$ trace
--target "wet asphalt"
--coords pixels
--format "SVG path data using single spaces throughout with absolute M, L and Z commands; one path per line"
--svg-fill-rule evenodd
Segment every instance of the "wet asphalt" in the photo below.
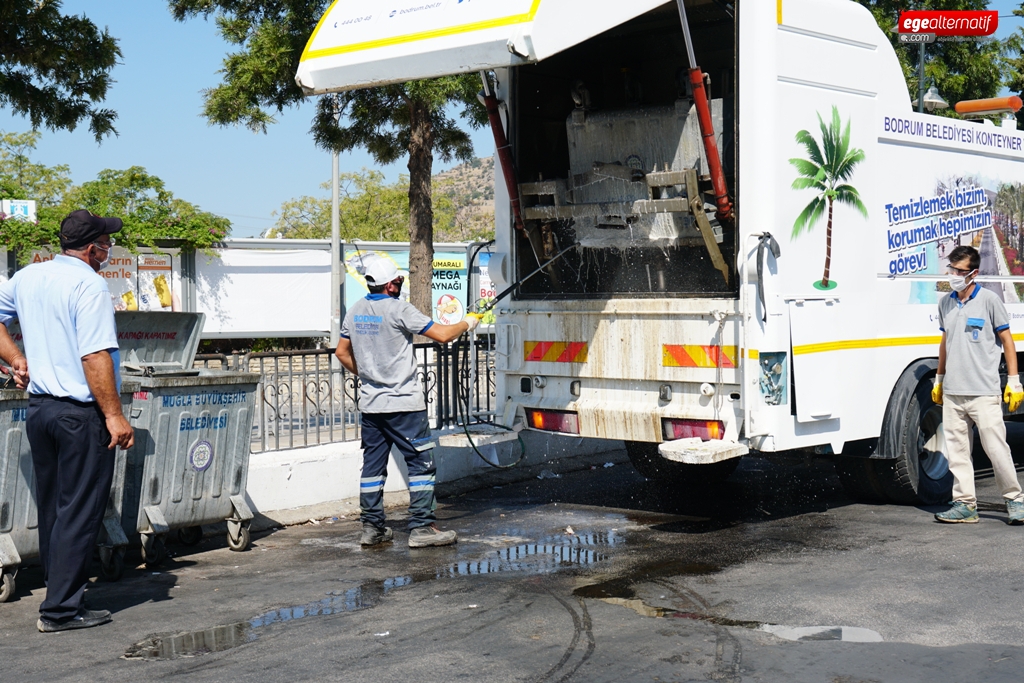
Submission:
M 170 544 L 171 557 L 157 570 L 132 565 L 119 583 L 93 583 L 86 595 L 90 607 L 114 611 L 112 625 L 57 635 L 35 633 L 34 625 L 44 588 L 38 567 L 21 571 L 16 599 L 0 606 L 0 677 L 10 681 L 110 681 L 186 679 L 190 681 L 479 681 L 549 683 L 572 681 L 819 681 L 834 683 L 897 681 L 1018 681 L 1024 659 L 1022 580 L 1024 527 L 1007 527 L 990 472 L 979 472 L 982 521 L 976 525 L 939 525 L 932 520 L 933 508 L 856 504 L 844 494 L 828 459 L 747 459 L 726 483 L 697 490 L 669 489 L 644 479 L 627 463 L 476 491 L 440 501 L 441 526 L 458 530 L 461 542 L 452 548 L 409 550 L 400 511 L 394 511 L 396 541 L 379 548 L 360 549 L 357 522 L 352 517 L 256 533 L 249 552 L 231 553 L 222 536 L 208 537 L 196 548 Z

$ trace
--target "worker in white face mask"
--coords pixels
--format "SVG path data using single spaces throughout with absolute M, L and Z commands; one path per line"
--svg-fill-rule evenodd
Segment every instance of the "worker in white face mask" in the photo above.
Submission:
M 997 484 L 1002 491 L 1010 524 L 1024 524 L 1024 498 L 1007 442 L 1000 400 L 999 360 L 1001 353 L 1005 358 L 1008 376 L 1003 397 L 1011 413 L 1016 411 L 1024 400 L 1024 391 L 1018 375 L 1017 356 L 1006 309 L 998 296 L 974 282 L 980 263 L 980 253 L 972 247 L 959 245 L 949 253 L 950 286 L 955 291 L 939 300 L 940 329 L 943 333 L 939 351 L 938 369 L 932 393 L 933 402 L 943 405 L 943 426 L 949 467 L 954 476 L 953 505 L 949 510 L 935 515 L 937 521 L 951 523 L 975 523 L 979 521 L 971 456 L 972 426 L 977 426 L 982 445 L 992 464 Z

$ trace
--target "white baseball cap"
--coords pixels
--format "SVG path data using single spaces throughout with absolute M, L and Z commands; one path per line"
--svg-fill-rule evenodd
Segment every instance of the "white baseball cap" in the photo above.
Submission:
M 382 286 L 398 278 L 399 272 L 396 266 L 390 259 L 380 258 L 375 260 L 366 268 L 365 277 L 368 286 Z

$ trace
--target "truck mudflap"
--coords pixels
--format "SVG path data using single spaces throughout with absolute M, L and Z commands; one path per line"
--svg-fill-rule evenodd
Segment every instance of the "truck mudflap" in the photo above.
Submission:
M 721 440 L 714 440 L 704 441 L 698 437 L 673 440 L 661 443 L 658 447 L 659 454 L 666 459 L 687 464 L 710 464 L 740 457 L 747 454 L 749 450 L 747 446 L 733 441 Z

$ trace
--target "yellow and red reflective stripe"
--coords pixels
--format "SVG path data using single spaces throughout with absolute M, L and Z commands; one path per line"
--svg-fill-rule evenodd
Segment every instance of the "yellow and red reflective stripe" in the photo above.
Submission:
M 730 369 L 736 367 L 737 351 L 737 346 L 693 345 L 681 345 L 665 344 L 662 346 L 663 352 L 663 367 L 715 368 L 720 367 Z
M 526 341 L 524 345 L 524 360 L 531 361 L 569 363 L 582 363 L 587 362 L 588 343 L 584 342 L 564 342 Z

